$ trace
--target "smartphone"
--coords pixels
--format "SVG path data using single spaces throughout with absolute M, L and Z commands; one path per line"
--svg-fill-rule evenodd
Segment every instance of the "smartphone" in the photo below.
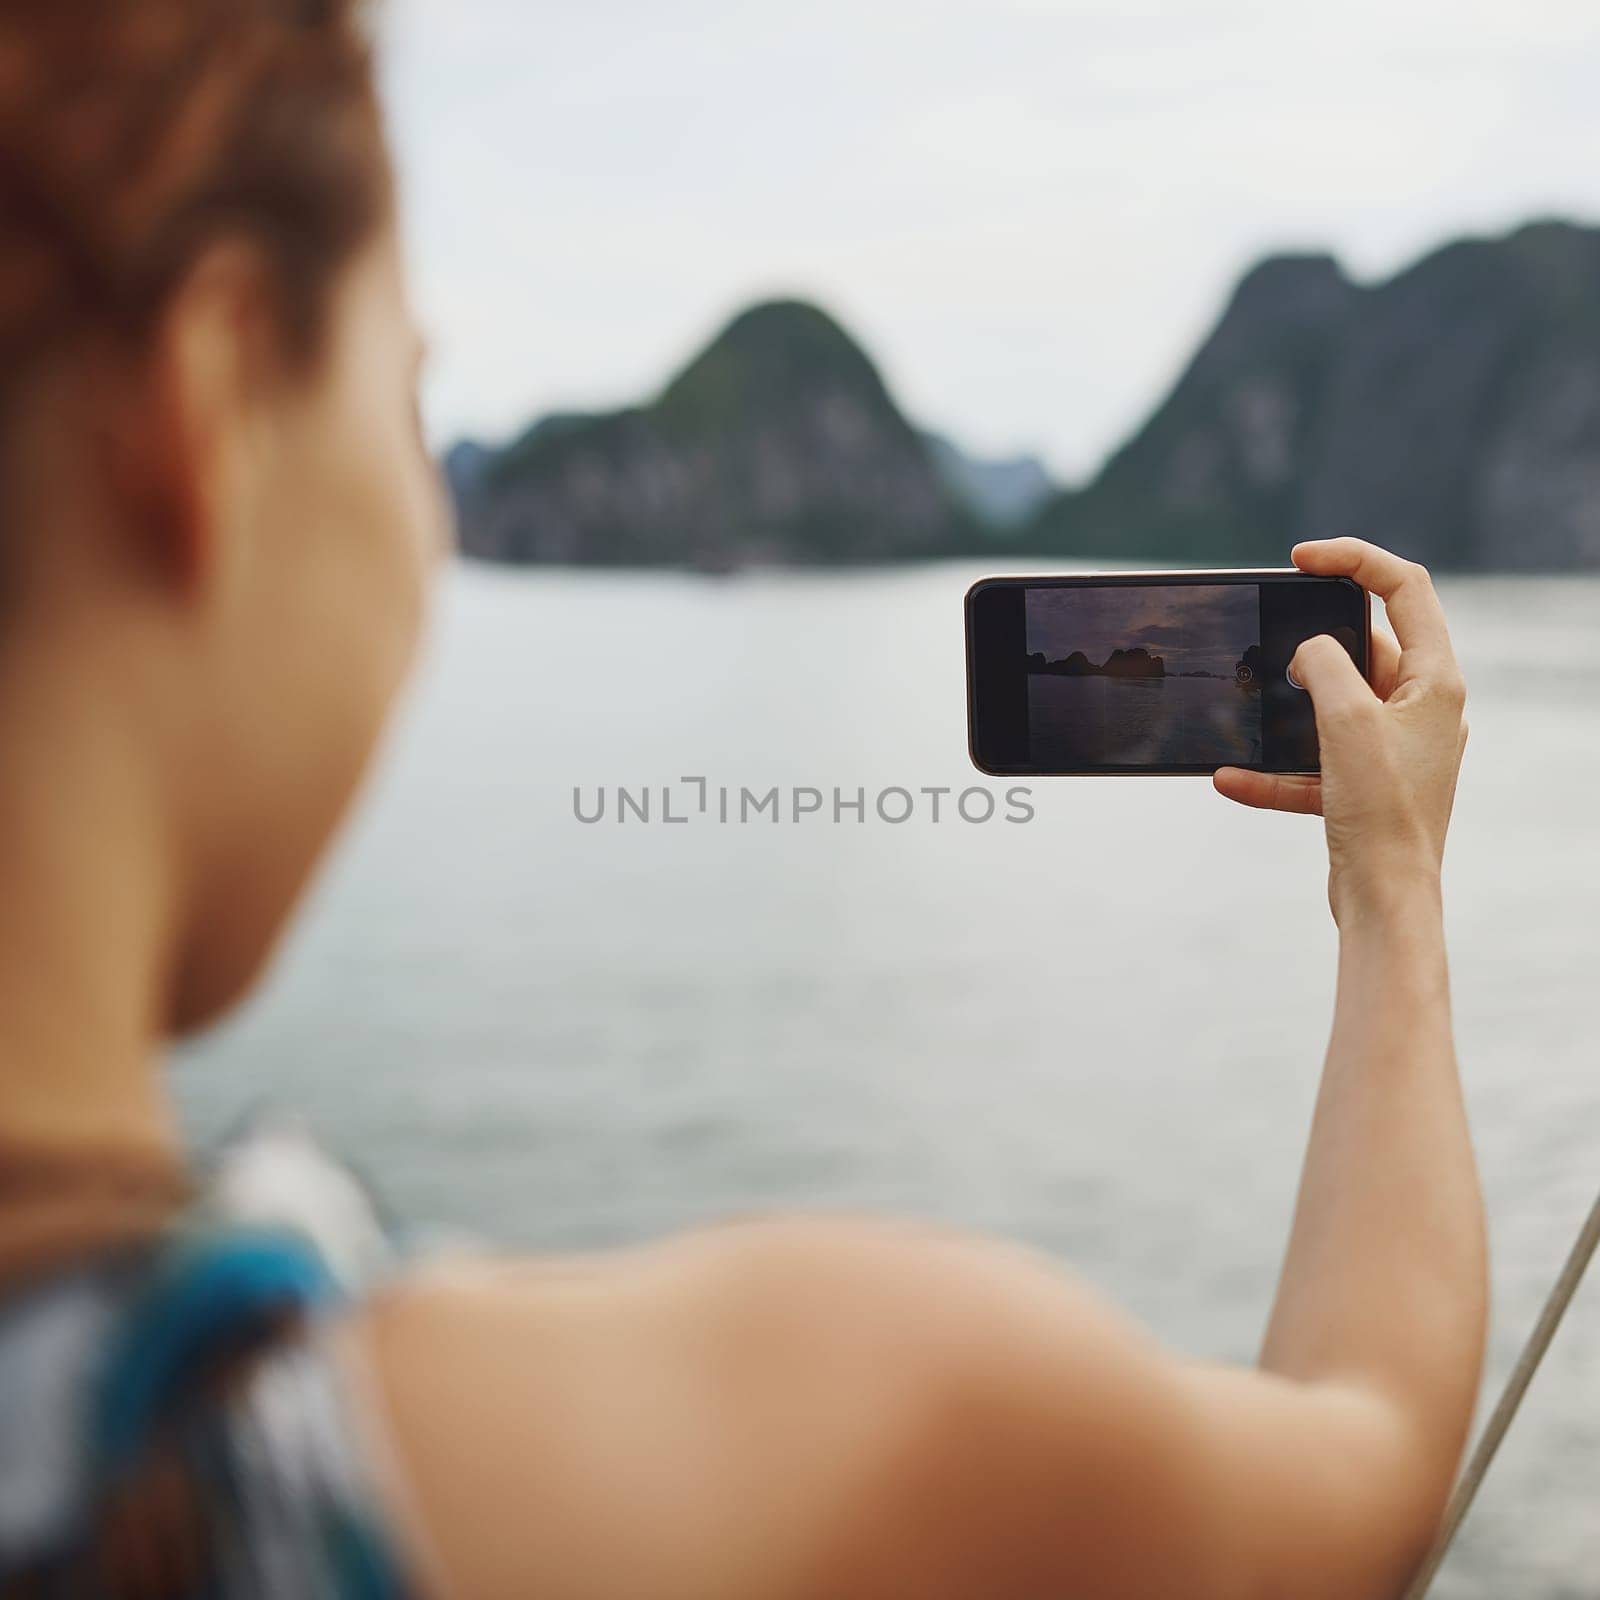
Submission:
M 1289 671 L 1294 652 L 1307 637 L 1327 633 L 1340 641 L 1366 676 L 1370 653 L 1370 607 L 1367 593 L 1350 579 L 1309 576 L 1291 569 L 982 579 L 966 595 L 969 742 L 973 764 L 991 775 L 1208 775 L 1225 764 L 1281 773 L 1316 773 L 1320 764 L 1313 707 Z

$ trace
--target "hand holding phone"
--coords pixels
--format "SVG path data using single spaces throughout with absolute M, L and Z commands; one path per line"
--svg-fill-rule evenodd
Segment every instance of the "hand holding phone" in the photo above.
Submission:
M 1432 888 L 1440 868 L 1467 732 L 1463 716 L 1465 689 L 1442 609 L 1426 569 L 1358 539 L 1342 538 L 1296 546 L 1292 559 L 1305 573 L 1349 578 L 1382 598 L 1397 639 L 1373 635 L 1369 682 L 1331 638 L 1313 636 L 1298 648 L 1291 666 L 1308 691 L 1317 723 L 1322 763 L 1320 776 L 1293 776 L 1225 766 L 1214 775 L 1215 787 L 1230 799 L 1256 807 L 1324 815 L 1330 856 L 1330 901 L 1337 920 L 1353 905 L 1419 883 Z

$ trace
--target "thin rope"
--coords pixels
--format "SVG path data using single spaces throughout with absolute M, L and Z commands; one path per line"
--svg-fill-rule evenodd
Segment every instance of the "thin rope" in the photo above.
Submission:
M 1506 1434 L 1600 1243 L 1600 1198 L 1597 1198 L 1549 1295 L 1480 1440 L 1452 1496 L 1438 1538 L 1406 1594 L 1404 1600 L 1423 1600 L 1449 1551 Z

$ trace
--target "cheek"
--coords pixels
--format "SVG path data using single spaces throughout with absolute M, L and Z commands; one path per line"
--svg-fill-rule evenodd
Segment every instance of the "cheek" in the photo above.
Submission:
M 278 506 L 273 521 L 273 572 L 265 578 L 276 599 L 261 617 L 263 633 L 257 653 L 272 684 L 260 690 L 293 724 L 283 736 L 297 741 L 296 765 L 303 781 L 298 800 L 312 829 L 321 831 L 342 808 L 362 775 L 417 651 L 434 570 L 442 501 L 428 464 L 370 421 L 351 423 L 346 412 L 295 464 L 292 504 Z
M 345 525 L 338 536 L 346 542 L 350 568 L 346 579 L 361 590 L 364 621 L 356 630 L 372 653 L 371 669 L 381 693 L 392 694 L 410 664 L 424 623 L 427 604 L 445 542 L 445 499 L 439 476 L 407 430 L 396 427 L 381 429 L 368 425 L 360 453 L 348 460 L 343 501 Z
M 438 561 L 440 500 L 436 488 L 414 470 L 403 484 L 398 473 L 377 508 L 375 568 L 382 568 L 381 582 L 388 636 L 388 668 L 393 681 L 403 677 L 414 657 L 425 620 Z

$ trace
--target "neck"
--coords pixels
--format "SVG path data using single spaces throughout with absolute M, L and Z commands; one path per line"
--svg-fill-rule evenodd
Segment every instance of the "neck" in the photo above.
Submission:
M 165 982 L 174 925 L 176 879 L 145 751 L 107 673 L 108 641 L 80 641 L 83 651 L 55 648 L 50 659 L 28 659 L 29 640 L 12 635 L 0 660 L 0 1099 L 0 1169 L 93 1155 L 176 1166 L 180 1141 L 160 1072 Z

